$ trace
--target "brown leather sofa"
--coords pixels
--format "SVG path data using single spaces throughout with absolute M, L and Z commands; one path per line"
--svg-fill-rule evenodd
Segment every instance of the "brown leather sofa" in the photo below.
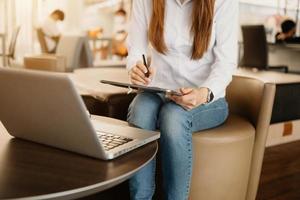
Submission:
M 227 89 L 227 98 L 230 109 L 230 114 L 228 120 L 222 125 L 213 129 L 200 132 L 193 135 L 194 160 L 192 181 L 190 195 L 190 199 L 195 200 L 203 199 L 208 200 L 254 200 L 256 196 L 264 152 L 267 134 L 271 116 L 275 92 L 275 83 L 266 83 L 260 80 L 238 76 L 234 76 L 233 80 Z M 103 115 L 125 120 L 127 107 L 134 95 L 128 96 L 124 96 L 120 99 L 116 98 L 118 94 L 110 94 L 110 98 L 105 98 L 106 100 L 101 104 L 91 97 L 85 96 L 87 106 L 92 113 L 96 114 L 102 110 L 108 111 Z M 161 199 L 161 191 L 154 199 Z M 101 106 L 107 107 L 105 109 Z

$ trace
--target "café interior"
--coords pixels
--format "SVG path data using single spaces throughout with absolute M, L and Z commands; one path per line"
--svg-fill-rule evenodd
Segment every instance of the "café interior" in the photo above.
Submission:
M 300 40 L 300 0 L 237 0 L 239 5 L 238 64 L 231 83 L 226 90 L 226 97 L 230 112 L 228 119 L 223 125 L 200 133 L 193 134 L 193 171 L 189 199 L 198 200 L 300 200 Z M 63 74 L 71 81 L 87 110 L 90 114 L 103 117 L 110 122 L 112 119 L 125 126 L 128 112 L 128 107 L 139 91 L 102 84 L 100 80 L 109 80 L 129 83 L 128 72 L 126 68 L 128 51 L 127 42 L 128 31 L 134 2 L 143 0 L 0 0 L 0 69 L 47 74 Z M 0 199 L 109 199 L 130 199 L 128 180 L 144 164 L 156 153 L 153 146 L 146 146 L 138 151 L 127 154 L 113 161 L 102 161 L 51 147 L 26 141 L 13 139 L 0 106 Z M 157 185 L 153 199 L 164 199 L 164 192 L 162 188 L 160 167 L 157 167 L 156 178 Z M 281 40 L 281 34 L 286 32 L 284 24 L 293 24 L 293 35 L 291 40 Z M 14 89 L 13 85 L 3 82 L 0 92 L 0 105 L 4 94 L 8 94 L 5 88 Z M 51 42 L 47 34 L 58 33 L 51 36 Z M 59 113 L 49 113 L 54 118 Z M 151 55 L 147 55 L 147 59 L 151 61 Z M 22 104 L 23 99 L 19 99 L 18 104 Z

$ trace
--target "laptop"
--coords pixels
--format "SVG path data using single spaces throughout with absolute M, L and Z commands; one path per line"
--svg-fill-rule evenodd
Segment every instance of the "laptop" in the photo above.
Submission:
M 6 69 L 0 69 L 0 120 L 11 135 L 15 137 L 39 143 L 93 157 L 106 160 L 110 160 L 150 142 L 157 140 L 161 135 L 157 132 L 144 130 L 129 126 L 109 124 L 98 120 L 94 117 L 89 115 L 83 102 L 81 97 L 77 92 L 71 80 L 64 74 L 26 70 Z

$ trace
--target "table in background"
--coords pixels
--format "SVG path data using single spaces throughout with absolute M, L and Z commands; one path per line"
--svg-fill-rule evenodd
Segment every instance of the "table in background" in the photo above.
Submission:
M 300 73 L 300 44 L 268 44 L 269 50 L 269 65 L 271 66 L 284 65 L 288 66 L 290 72 L 293 72 Z
M 268 62 L 269 66 L 279 66 L 283 65 L 284 66 L 288 66 L 290 72 L 299 73 L 300 73 L 300 44 L 280 44 L 268 43 Z M 241 61 L 243 56 L 243 42 L 239 42 L 239 61 Z
M 116 60 L 108 59 L 106 60 L 95 60 L 93 64 L 95 68 L 111 67 L 116 68 L 126 68 L 126 61 L 125 59 L 121 60 Z
M 112 187 L 124 181 L 129 178 L 138 170 L 150 161 L 155 155 L 157 151 L 157 143 L 153 142 L 133 151 L 111 161 L 104 161 L 83 156 L 62 150 L 11 137 L 3 128 L 0 122 L 0 199 L 18 198 L 22 198 L 26 197 L 32 200 L 37 199 L 74 199 L 90 195 Z M 104 120 L 108 123 L 117 124 L 126 126 L 128 123 L 108 118 L 99 117 L 102 121 Z
M 73 82 L 78 92 L 82 95 L 87 108 L 92 114 L 110 117 L 125 120 L 127 115 L 128 107 L 135 95 L 135 93 L 127 94 L 128 90 L 127 88 L 122 88 L 100 83 L 100 80 L 109 80 L 121 82 L 129 82 L 128 73 L 125 68 L 89 68 L 85 69 L 76 69 L 73 73 L 69 75 Z

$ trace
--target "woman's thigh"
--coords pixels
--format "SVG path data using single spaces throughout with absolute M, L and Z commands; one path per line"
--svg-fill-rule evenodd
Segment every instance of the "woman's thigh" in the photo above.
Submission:
M 183 130 L 189 132 L 194 132 L 203 130 L 215 127 L 223 123 L 226 119 L 228 115 L 228 106 L 226 100 L 222 98 L 218 100 L 206 105 L 202 105 L 195 108 L 191 110 L 186 110 L 179 105 L 171 101 L 164 103 L 159 112 L 159 128 L 162 128 L 168 132 L 174 133 Z
M 127 119 L 128 122 L 133 125 L 139 127 L 143 129 L 151 130 L 155 130 L 159 111 L 161 106 L 163 102 L 162 98 L 158 95 L 154 93 L 143 92 L 138 94 L 137 95 L 132 102 L 129 107 Z
M 200 131 L 203 130 L 213 128 L 222 124 L 227 119 L 228 115 L 228 105 L 225 98 L 221 98 L 209 104 L 203 105 L 189 111 L 192 117 L 192 132 Z

